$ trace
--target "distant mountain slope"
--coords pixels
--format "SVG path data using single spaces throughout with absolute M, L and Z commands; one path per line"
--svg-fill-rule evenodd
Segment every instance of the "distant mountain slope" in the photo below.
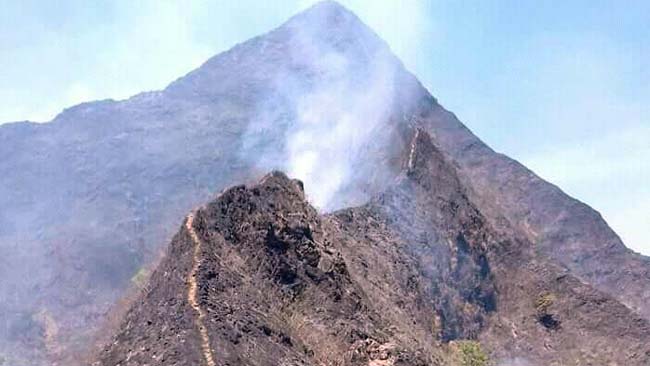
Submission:
M 305 175 L 308 196 L 328 210 L 360 205 L 384 190 L 400 171 L 400 154 L 410 142 L 405 131 L 416 125 L 430 133 L 436 145 L 459 169 L 459 178 L 478 209 L 495 228 L 508 228 L 532 243 L 536 250 L 598 290 L 611 295 L 647 319 L 650 315 L 650 264 L 647 259 L 628 250 L 595 211 L 569 197 L 507 157 L 494 153 L 448 112 L 444 110 L 390 52 L 386 44 L 352 14 L 334 2 L 322 2 L 291 19 L 276 30 L 243 43 L 215 57 L 161 91 L 144 93 L 123 101 L 88 102 L 65 110 L 50 123 L 40 125 L 24 122 L 0 126 L 0 264 L 0 323 L 0 355 L 17 364 L 66 364 L 65 356 L 84 347 L 86 340 L 124 290 L 141 277 L 142 269 L 173 235 L 173 224 L 215 192 L 232 184 L 253 179 L 274 167 Z
M 520 239 L 495 233 L 466 195 L 454 170 L 432 144 L 426 132 L 417 131 L 414 136 L 409 159 L 403 159 L 405 170 L 386 190 L 367 205 L 322 216 L 305 201 L 302 184 L 276 172 L 267 176 L 258 185 L 233 187 L 187 218 L 144 294 L 128 314 L 118 334 L 101 353 L 95 365 L 190 364 L 221 365 L 331 364 L 342 365 L 458 365 L 470 358 L 489 357 L 492 362 L 519 359 L 529 365 L 608 364 L 644 365 L 650 362 L 650 323 L 608 296 L 594 290 L 532 252 Z M 471 355 L 464 353 L 462 347 L 476 349 Z

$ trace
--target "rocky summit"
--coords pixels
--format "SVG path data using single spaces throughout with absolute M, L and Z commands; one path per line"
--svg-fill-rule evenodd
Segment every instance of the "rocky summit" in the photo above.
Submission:
M 142 93 L 125 100 L 88 102 L 66 109 L 48 124 L 17 122 L 0 126 L 0 318 L 0 360 L 12 366 L 89 364 L 112 365 L 199 364 L 282 364 L 647 365 L 650 310 L 650 259 L 629 250 L 594 209 L 570 197 L 517 162 L 490 149 L 431 95 L 391 52 L 387 44 L 353 14 L 335 2 L 325 1 L 305 10 L 282 25 L 214 57 L 160 91 Z M 249 185 L 231 187 L 213 201 L 214 193 L 243 182 Z M 292 180 L 274 169 L 302 178 L 303 182 Z M 80 356 L 97 347 L 89 362 Z

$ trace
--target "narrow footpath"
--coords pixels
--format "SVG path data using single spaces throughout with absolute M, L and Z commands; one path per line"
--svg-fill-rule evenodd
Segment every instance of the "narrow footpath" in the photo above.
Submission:
M 202 248 L 201 247 L 202 243 L 195 231 L 193 227 L 194 214 L 192 213 L 187 216 L 186 224 L 186 228 L 194 244 L 193 259 L 193 265 L 188 277 L 188 302 L 193 309 L 198 314 L 195 322 L 201 337 L 202 352 L 207 366 L 216 366 L 210 344 L 209 334 L 204 324 L 204 320 L 206 316 L 205 312 L 200 306 L 198 300 L 198 287 L 196 278 L 200 264 Z

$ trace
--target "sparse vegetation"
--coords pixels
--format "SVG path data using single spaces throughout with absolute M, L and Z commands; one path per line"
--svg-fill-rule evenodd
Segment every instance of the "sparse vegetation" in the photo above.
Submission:
M 482 349 L 479 342 L 467 340 L 453 342 L 452 348 L 453 347 L 455 363 L 460 366 L 489 366 L 490 364 L 489 357 Z
M 143 267 L 131 278 L 131 282 L 137 287 L 141 289 L 142 289 L 146 286 L 148 279 L 150 275 L 150 271 L 147 268 Z
M 535 307 L 537 311 L 538 314 L 547 314 L 549 309 L 554 303 L 556 299 L 554 294 L 553 294 L 549 292 L 545 292 L 541 294 L 540 294 L 536 300 L 535 303 Z
M 535 302 L 535 306 L 537 319 L 545 328 L 552 330 L 556 330 L 560 328 L 560 323 L 549 310 L 556 300 L 555 295 L 549 292 L 544 292 L 537 298 Z

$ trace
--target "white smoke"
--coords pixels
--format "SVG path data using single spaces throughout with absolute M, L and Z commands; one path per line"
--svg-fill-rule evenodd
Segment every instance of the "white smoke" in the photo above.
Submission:
M 514 358 L 505 360 L 501 360 L 498 364 L 498 366 L 533 366 L 530 362 L 523 358 L 517 357 L 518 358 Z
M 289 70 L 280 71 L 274 83 L 275 89 L 265 102 L 260 104 L 258 113 L 249 127 L 247 148 L 254 144 L 262 149 L 262 157 L 259 164 L 262 169 L 282 169 L 290 176 L 304 181 L 308 199 L 314 206 L 326 210 L 332 209 L 334 197 L 350 180 L 355 168 L 368 145 L 381 137 L 393 108 L 395 71 L 398 64 L 385 45 L 366 29 L 360 26 L 350 13 L 336 13 L 337 18 L 329 11 L 313 12 L 306 22 L 290 24 L 291 38 L 288 56 L 290 61 Z M 269 141 L 259 137 L 282 125 L 283 121 L 287 123 L 283 137 L 283 154 L 278 154 L 275 147 L 268 148 Z
M 392 71 L 381 62 L 377 65 L 370 65 L 370 84 L 355 88 L 350 82 L 355 69 L 345 58 L 335 54 L 324 54 L 319 65 L 324 70 L 335 70 L 332 74 L 318 81 L 309 93 L 297 97 L 295 101 L 296 123 L 287 133 L 287 149 L 288 155 L 287 168 L 289 175 L 304 180 L 310 201 L 317 207 L 327 208 L 333 197 L 350 177 L 352 167 L 371 138 L 377 133 L 377 129 L 386 122 L 393 95 L 392 84 Z M 335 63 L 331 69 L 329 63 Z

